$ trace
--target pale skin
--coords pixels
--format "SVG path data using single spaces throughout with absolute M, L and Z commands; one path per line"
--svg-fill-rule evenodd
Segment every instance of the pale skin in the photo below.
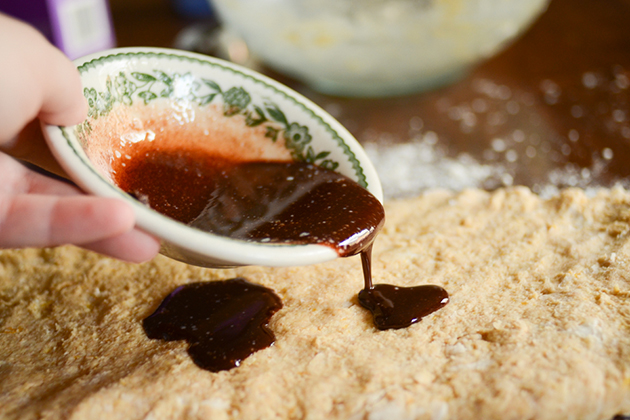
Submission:
M 87 195 L 72 185 L 34 172 L 17 161 L 13 157 L 28 161 L 55 173 L 64 174 L 46 146 L 38 122 L 65 126 L 77 124 L 86 118 L 87 107 L 77 70 L 69 60 L 34 29 L 27 25 L 0 14 L 0 248 L 47 247 L 71 244 L 125 261 L 140 262 L 152 259 L 159 251 L 159 243 L 155 238 L 135 228 L 135 217 L 129 205 L 121 200 Z

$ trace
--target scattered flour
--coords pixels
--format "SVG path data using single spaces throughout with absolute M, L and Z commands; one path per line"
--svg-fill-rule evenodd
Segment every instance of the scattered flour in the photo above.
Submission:
M 444 152 L 426 140 L 418 140 L 407 143 L 391 145 L 380 145 L 376 143 L 369 143 L 364 145 L 366 152 L 374 164 L 381 180 L 385 196 L 389 198 L 408 197 L 428 189 L 441 188 L 457 191 L 482 186 L 490 180 L 500 179 L 506 172 L 502 165 L 481 164 L 468 154 L 462 154 L 454 158 L 447 157 Z
M 365 132 L 363 144 L 381 179 L 386 198 L 410 197 L 431 189 L 444 189 L 459 191 L 469 188 L 479 188 L 489 190 L 516 185 L 526 185 L 543 198 L 555 197 L 563 189 L 573 187 L 583 188 L 590 197 L 600 188 L 618 185 L 629 189 L 630 180 L 610 178 L 609 167 L 614 160 L 622 159 L 621 145 L 630 139 L 630 113 L 629 102 L 630 72 L 616 65 L 610 74 L 586 72 L 573 93 L 564 90 L 553 80 L 541 80 L 539 94 L 515 90 L 487 79 L 479 78 L 471 81 L 472 97 L 456 99 L 448 95 L 436 101 L 438 117 L 452 123 L 463 138 L 470 141 L 453 147 L 448 130 L 437 132 L 431 130 L 418 115 L 410 118 L 409 125 L 409 138 L 405 140 L 387 133 Z M 545 123 L 538 108 L 555 107 L 568 102 L 571 115 L 575 120 L 590 120 L 588 124 L 579 124 L 563 133 Z M 590 166 L 586 167 L 576 164 L 576 154 L 585 148 L 598 143 L 591 138 L 600 135 L 595 126 L 600 127 L 607 136 L 601 150 L 592 150 Z M 595 93 L 603 99 L 598 109 L 587 106 L 582 100 Z

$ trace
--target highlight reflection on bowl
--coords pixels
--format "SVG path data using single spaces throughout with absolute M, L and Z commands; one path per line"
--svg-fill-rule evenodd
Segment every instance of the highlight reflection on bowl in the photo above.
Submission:
M 202 266 L 230 266 L 251 264 L 274 266 L 311 264 L 336 258 L 337 254 L 329 248 L 318 245 L 276 245 L 245 242 L 202 232 L 146 207 L 140 194 L 133 197 L 123 191 L 122 184 L 127 178 L 154 180 L 150 170 L 142 169 L 129 176 L 131 162 L 147 161 L 161 155 L 179 156 L 185 168 L 196 153 L 227 161 L 301 161 L 332 169 L 352 179 L 381 199 L 380 183 L 362 148 L 342 126 L 317 106 L 289 89 L 266 77 L 223 61 L 195 54 L 165 49 L 131 48 L 112 50 L 77 60 L 89 106 L 89 118 L 76 127 L 47 126 L 46 131 L 51 149 L 71 178 L 86 191 L 99 195 L 122 198 L 132 204 L 140 227 L 162 239 L 162 253 L 175 259 Z M 161 180 L 176 198 L 189 187 L 186 180 L 170 178 Z M 188 188 L 190 194 L 199 193 L 193 188 Z

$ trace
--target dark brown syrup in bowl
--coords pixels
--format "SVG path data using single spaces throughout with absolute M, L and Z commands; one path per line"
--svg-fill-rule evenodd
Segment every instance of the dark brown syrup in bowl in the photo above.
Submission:
M 378 199 L 347 177 L 305 162 L 241 162 L 209 157 L 205 153 L 181 151 L 150 151 L 137 158 L 127 161 L 125 167 L 119 167 L 115 174 L 119 187 L 159 212 L 188 225 L 214 234 L 242 240 L 268 243 L 321 244 L 334 248 L 340 256 L 354 255 L 370 244 L 384 222 L 384 210 Z
M 373 313 L 376 327 L 381 330 L 407 327 L 448 303 L 448 294 L 440 286 L 422 286 L 406 288 L 383 284 L 373 285 L 371 275 L 371 254 L 372 244 L 385 219 L 384 207 L 371 193 L 345 176 L 305 162 L 239 162 L 214 157 L 193 150 L 145 151 L 139 156 L 133 156 L 115 170 L 116 182 L 124 190 L 155 210 L 198 229 L 236 239 L 266 243 L 317 244 L 331 247 L 342 257 L 361 254 L 365 285 L 359 296 L 359 303 Z M 156 312 L 145 320 L 144 327 L 148 337 L 170 340 L 186 339 L 191 343 L 189 352 L 198 366 L 213 371 L 229 369 L 256 350 L 269 346 L 273 341 L 273 335 L 266 326 L 270 318 L 282 305 L 272 291 L 261 286 L 248 285 L 245 292 L 242 279 L 223 282 L 197 283 L 178 288 L 165 299 Z

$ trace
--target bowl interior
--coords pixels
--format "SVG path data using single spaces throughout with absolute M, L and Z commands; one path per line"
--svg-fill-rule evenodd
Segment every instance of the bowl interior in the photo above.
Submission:
M 188 262 L 187 252 L 202 260 L 216 258 L 231 265 L 254 264 L 291 265 L 312 263 L 311 257 L 294 259 L 296 255 L 312 255 L 323 252 L 312 248 L 328 248 L 317 245 L 269 245 L 232 240 L 198 231 L 169 219 L 139 203 L 119 188 L 121 176 L 132 162 L 157 151 L 166 153 L 177 152 L 185 159 L 188 154 L 200 153 L 232 161 L 306 161 L 342 173 L 366 188 L 381 200 L 382 194 L 377 176 L 360 146 L 342 126 L 317 106 L 289 89 L 266 77 L 223 61 L 195 54 L 170 49 L 117 49 L 77 60 L 89 106 L 89 116 L 82 124 L 72 127 L 47 127 L 48 140 L 53 151 L 71 177 L 87 191 L 100 195 L 121 197 L 131 202 L 136 212 L 139 226 L 163 239 L 165 243 L 163 253 Z M 294 254 L 292 262 L 282 262 L 288 249 Z M 173 179 L 171 188 L 177 189 L 182 180 Z M 151 175 L 140 171 L 133 174 L 138 177 Z

